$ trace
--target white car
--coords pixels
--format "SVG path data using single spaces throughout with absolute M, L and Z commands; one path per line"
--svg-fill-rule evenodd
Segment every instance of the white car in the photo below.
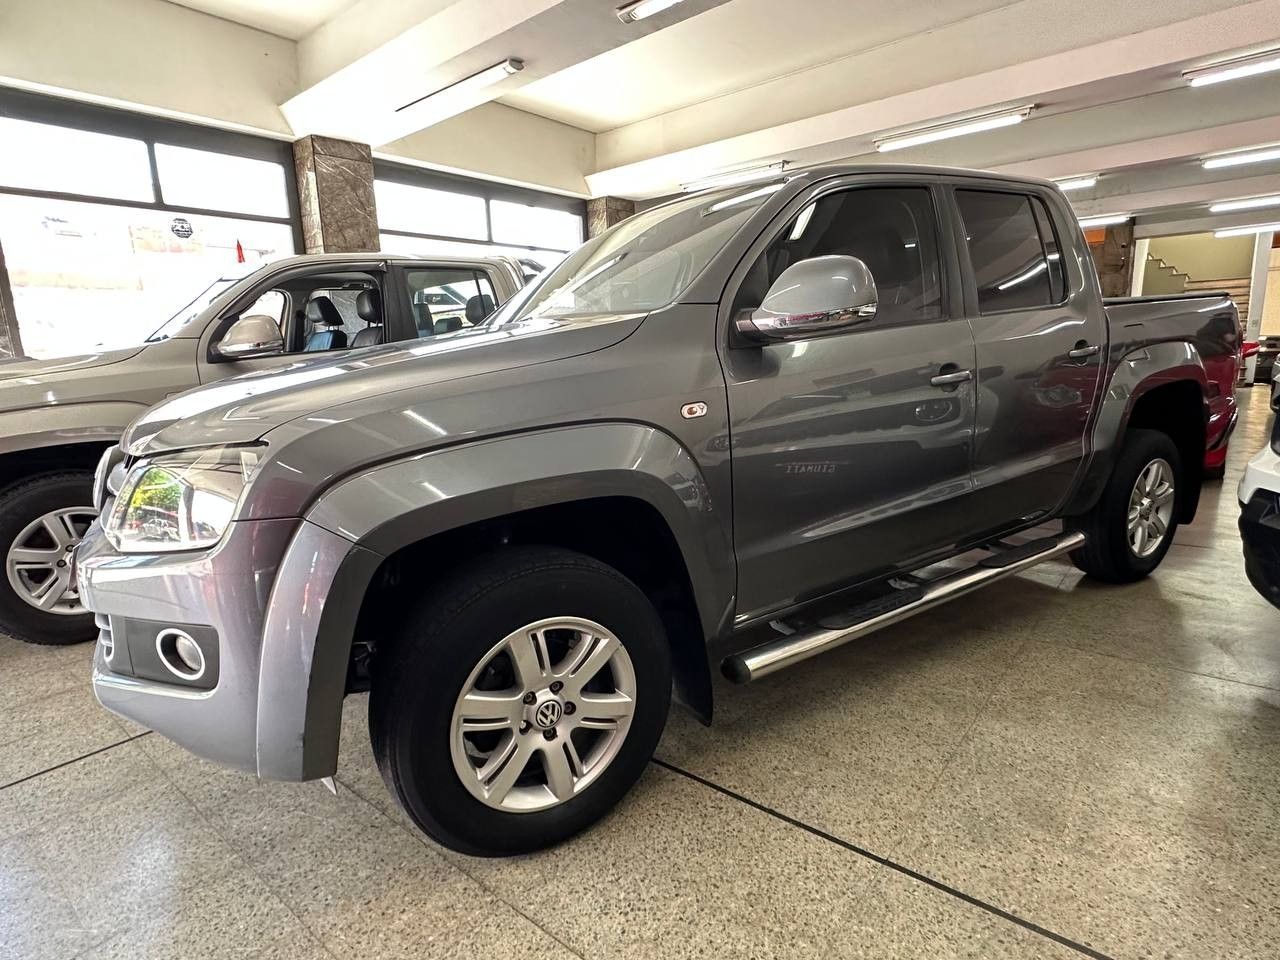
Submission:
M 1275 606 L 1280 607 L 1280 415 L 1274 418 L 1269 443 L 1248 463 L 1238 491 L 1241 507 L 1240 529 L 1248 578 L 1259 593 Z M 1271 405 L 1273 410 L 1280 411 L 1280 384 L 1273 388 Z

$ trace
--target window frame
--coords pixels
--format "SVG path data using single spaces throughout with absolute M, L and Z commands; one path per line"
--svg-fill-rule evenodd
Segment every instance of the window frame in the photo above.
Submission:
M 479 246 L 497 246 L 533 252 L 548 251 L 567 253 L 576 248 L 564 249 L 546 246 L 510 243 L 494 239 L 490 201 L 500 200 L 572 213 L 578 217 L 581 224 L 581 238 L 579 245 L 587 239 L 587 214 L 585 200 L 557 194 L 464 177 L 396 161 L 395 157 L 374 153 L 374 179 L 389 181 L 403 185 L 462 194 L 483 199 L 485 214 L 485 238 L 479 238 L 390 229 L 379 224 L 379 234 L 421 240 L 467 243 Z
M 408 342 L 431 342 L 433 338 L 421 336 L 413 309 L 408 278 L 410 273 L 426 270 L 466 270 L 476 278 L 483 276 L 493 292 L 494 310 L 504 302 L 499 300 L 499 286 L 495 281 L 494 271 L 491 266 L 464 262 L 451 262 L 445 259 L 419 260 L 404 260 L 394 261 L 386 282 L 395 284 L 397 292 L 398 311 L 401 315 L 405 333 L 402 339 Z M 462 306 L 465 312 L 465 301 Z
M 960 268 L 954 243 L 948 241 L 956 232 L 955 213 L 947 197 L 943 196 L 944 184 L 942 178 L 933 174 L 891 174 L 871 172 L 865 174 L 842 175 L 813 184 L 787 202 L 746 249 L 731 273 L 719 299 L 718 322 L 731 347 L 761 347 L 759 343 L 747 343 L 739 338 L 732 320 L 732 306 L 756 259 L 786 231 L 804 208 L 833 194 L 866 189 L 923 189 L 927 191 L 934 215 L 939 269 L 940 294 L 939 298 L 940 316 L 930 320 L 913 320 L 878 323 L 872 321 L 813 338 L 820 339 L 881 330 L 915 327 L 926 328 L 933 324 L 964 321 L 967 308 L 958 279 Z
M 979 178 L 967 179 L 957 178 L 946 182 L 947 199 L 954 228 L 952 240 L 960 263 L 966 314 L 972 318 L 994 317 L 1012 314 L 1060 309 L 1069 303 L 1076 292 L 1069 273 L 1054 206 L 1046 192 L 1030 184 L 986 180 Z M 974 270 L 957 193 L 961 191 L 1009 194 L 1027 199 L 1043 255 L 1048 254 L 1040 220 L 1036 210 L 1036 201 L 1040 203 L 1059 253 L 1063 288 L 1061 299 L 1038 305 L 986 310 L 981 309 Z
M 292 229 L 295 250 L 305 249 L 291 144 L 286 141 L 191 124 L 186 122 L 58 98 L 10 88 L 0 88 L 0 114 L 16 119 L 141 140 L 146 145 L 153 195 L 152 201 L 121 199 L 81 193 L 21 188 L 0 184 L 0 194 L 69 201 L 224 219 L 253 221 L 286 225 Z M 170 204 L 164 201 L 155 150 L 157 143 L 202 150 L 240 158 L 263 160 L 280 164 L 284 169 L 287 215 L 282 217 Z

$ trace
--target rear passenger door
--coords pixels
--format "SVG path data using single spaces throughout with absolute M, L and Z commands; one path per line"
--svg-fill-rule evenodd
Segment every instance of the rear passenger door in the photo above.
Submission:
M 974 444 L 975 506 L 991 531 L 1030 521 L 1058 506 L 1068 494 L 1086 453 L 1085 436 L 1100 383 L 1100 363 L 1106 348 L 1106 320 L 1085 280 L 1084 265 L 1069 260 L 1068 253 L 1081 247 L 1064 234 L 1079 229 L 1055 194 L 1011 187 L 1000 182 L 956 181 L 950 190 L 959 232 L 956 238 L 965 277 L 965 303 L 977 348 L 977 417 Z

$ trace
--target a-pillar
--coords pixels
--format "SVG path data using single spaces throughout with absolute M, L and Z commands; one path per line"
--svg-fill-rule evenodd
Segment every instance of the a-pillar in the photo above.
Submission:
M 2 247 L 0 247 L 0 358 L 22 357 L 23 355 L 16 312 Z
M 587 200 L 587 239 L 593 238 L 618 223 L 634 215 L 635 211 L 635 201 L 614 197 L 606 196 Z
M 300 212 L 306 253 L 341 253 L 378 251 L 380 247 L 374 188 L 373 164 L 369 145 L 312 135 L 294 142 L 294 154 Z

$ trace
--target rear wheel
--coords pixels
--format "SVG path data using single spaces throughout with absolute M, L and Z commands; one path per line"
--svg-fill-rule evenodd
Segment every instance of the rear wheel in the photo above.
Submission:
M 643 772 L 666 722 L 671 682 L 669 651 L 659 617 L 643 593 L 620 573 L 588 557 L 555 548 L 512 548 L 469 565 L 416 605 L 399 634 L 376 653 L 370 708 L 371 740 L 384 781 L 413 820 L 430 836 L 452 849 L 475 855 L 516 854 L 555 844 L 590 825 L 610 810 Z
M 1089 513 L 1073 520 L 1070 526 L 1086 533 L 1086 545 L 1070 555 L 1073 563 L 1092 578 L 1112 583 L 1133 582 L 1146 576 L 1158 566 L 1171 545 L 1177 525 L 1177 485 L 1180 474 L 1180 460 L 1176 446 L 1166 434 L 1154 430 L 1135 429 L 1128 432 L 1124 446 L 1099 501 Z
M 0 630 L 14 637 L 35 644 L 63 645 L 87 641 L 96 636 L 92 615 L 83 606 L 71 580 L 73 551 L 96 516 L 92 503 L 92 474 L 85 471 L 38 475 L 0 492 L 0 549 L 4 550 L 6 576 L 0 579 Z

